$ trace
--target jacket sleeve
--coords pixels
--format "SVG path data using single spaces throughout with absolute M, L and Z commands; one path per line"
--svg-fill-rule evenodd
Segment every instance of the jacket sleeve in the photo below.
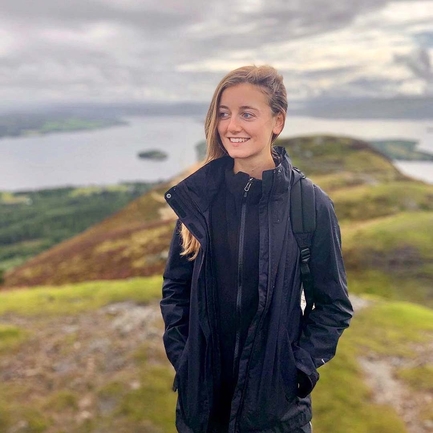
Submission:
M 160 303 L 161 310 L 165 326 L 165 331 L 163 336 L 163 340 L 167 356 L 173 367 L 177 370 L 178 361 L 184 349 L 188 336 L 190 297 L 190 289 L 193 266 L 193 262 L 189 261 L 186 257 L 180 255 L 182 250 L 180 232 L 180 222 L 178 221 L 174 231 L 170 247 L 168 258 L 163 276 L 162 299 Z
M 317 381 L 319 376 L 316 369 L 330 360 L 335 354 L 338 340 L 344 329 L 348 327 L 353 311 L 348 295 L 346 277 L 341 249 L 341 237 L 340 230 L 332 202 L 326 194 L 319 188 L 315 186 L 316 194 L 316 229 L 312 240 L 310 266 L 314 289 L 313 295 L 314 307 L 304 324 L 299 342 L 297 358 L 303 360 L 302 376 L 300 380 L 300 388 L 304 387 L 304 391 L 299 393 L 307 395 L 312 389 Z

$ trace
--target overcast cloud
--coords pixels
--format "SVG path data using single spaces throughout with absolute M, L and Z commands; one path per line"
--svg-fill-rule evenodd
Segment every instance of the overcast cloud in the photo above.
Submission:
M 291 101 L 323 96 L 352 97 L 419 95 L 433 95 L 433 1 L 339 0 L 222 0 L 207 2 L 200 0 L 78 0 L 71 1 L 47 0 L 0 0 L 0 100 L 2 105 L 38 102 L 95 101 L 208 101 L 217 82 L 230 69 L 246 64 L 270 63 L 282 71 Z

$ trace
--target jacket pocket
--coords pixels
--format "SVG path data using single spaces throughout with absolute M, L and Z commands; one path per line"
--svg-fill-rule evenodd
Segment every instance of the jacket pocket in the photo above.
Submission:
M 295 360 L 295 364 L 298 371 L 297 374 L 297 384 L 298 382 L 297 396 L 303 398 L 307 396 L 311 393 L 319 379 L 319 374 L 310 355 L 305 350 L 298 346 L 294 345 L 293 344 L 292 348 Z
M 184 408 L 187 402 L 186 400 L 187 394 L 188 372 L 188 359 L 186 347 L 182 354 L 180 358 L 178 363 L 173 385 L 173 389 L 178 392 L 178 403 L 180 411 L 185 418 L 185 413 Z
M 286 400 L 290 402 L 296 398 L 297 394 L 297 372 L 296 361 L 294 355 L 293 349 L 286 331 L 285 340 L 282 348 L 281 367 L 281 374 L 284 386 Z
M 203 360 L 202 352 L 197 351 L 187 343 L 185 352 L 182 354 L 177 367 L 176 379 L 176 383 L 178 390 L 178 412 L 183 423 L 187 425 L 192 431 L 204 431 L 203 425 L 205 424 L 209 403 L 208 404 L 207 393 L 208 386 L 204 372 L 205 366 Z
M 187 353 L 187 344 L 185 344 L 185 346 L 177 362 L 177 364 L 175 368 L 175 374 L 173 382 L 172 390 L 176 392 L 177 390 L 178 392 L 179 384 L 179 374 L 183 364 L 185 364 L 185 360 Z

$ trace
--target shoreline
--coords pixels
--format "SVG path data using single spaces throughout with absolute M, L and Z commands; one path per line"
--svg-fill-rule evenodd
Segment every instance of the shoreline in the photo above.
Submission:
M 401 161 L 393 160 L 392 162 L 395 167 L 403 174 L 413 179 L 418 181 L 422 181 L 428 184 L 433 184 L 433 161 Z
M 71 133 L 88 132 L 103 130 L 114 127 L 125 126 L 129 126 L 129 121 L 122 119 L 95 119 L 73 118 L 58 119 L 53 121 L 47 121 L 35 128 L 18 127 L 16 133 L 8 133 L 0 134 L 0 140 L 30 138 L 41 137 L 49 135 L 58 135 Z

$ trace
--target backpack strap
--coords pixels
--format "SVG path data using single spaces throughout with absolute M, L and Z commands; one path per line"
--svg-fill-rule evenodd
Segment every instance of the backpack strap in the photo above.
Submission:
M 313 183 L 298 169 L 294 166 L 293 170 L 294 176 L 294 182 L 291 189 L 291 196 L 290 211 L 292 226 L 292 230 L 296 239 L 300 252 L 300 261 L 301 279 L 306 301 L 306 307 L 304 311 L 304 316 L 306 319 L 313 308 L 314 302 L 314 297 L 313 293 L 314 289 L 309 263 L 310 263 L 312 240 L 316 226 L 315 201 L 315 192 Z

